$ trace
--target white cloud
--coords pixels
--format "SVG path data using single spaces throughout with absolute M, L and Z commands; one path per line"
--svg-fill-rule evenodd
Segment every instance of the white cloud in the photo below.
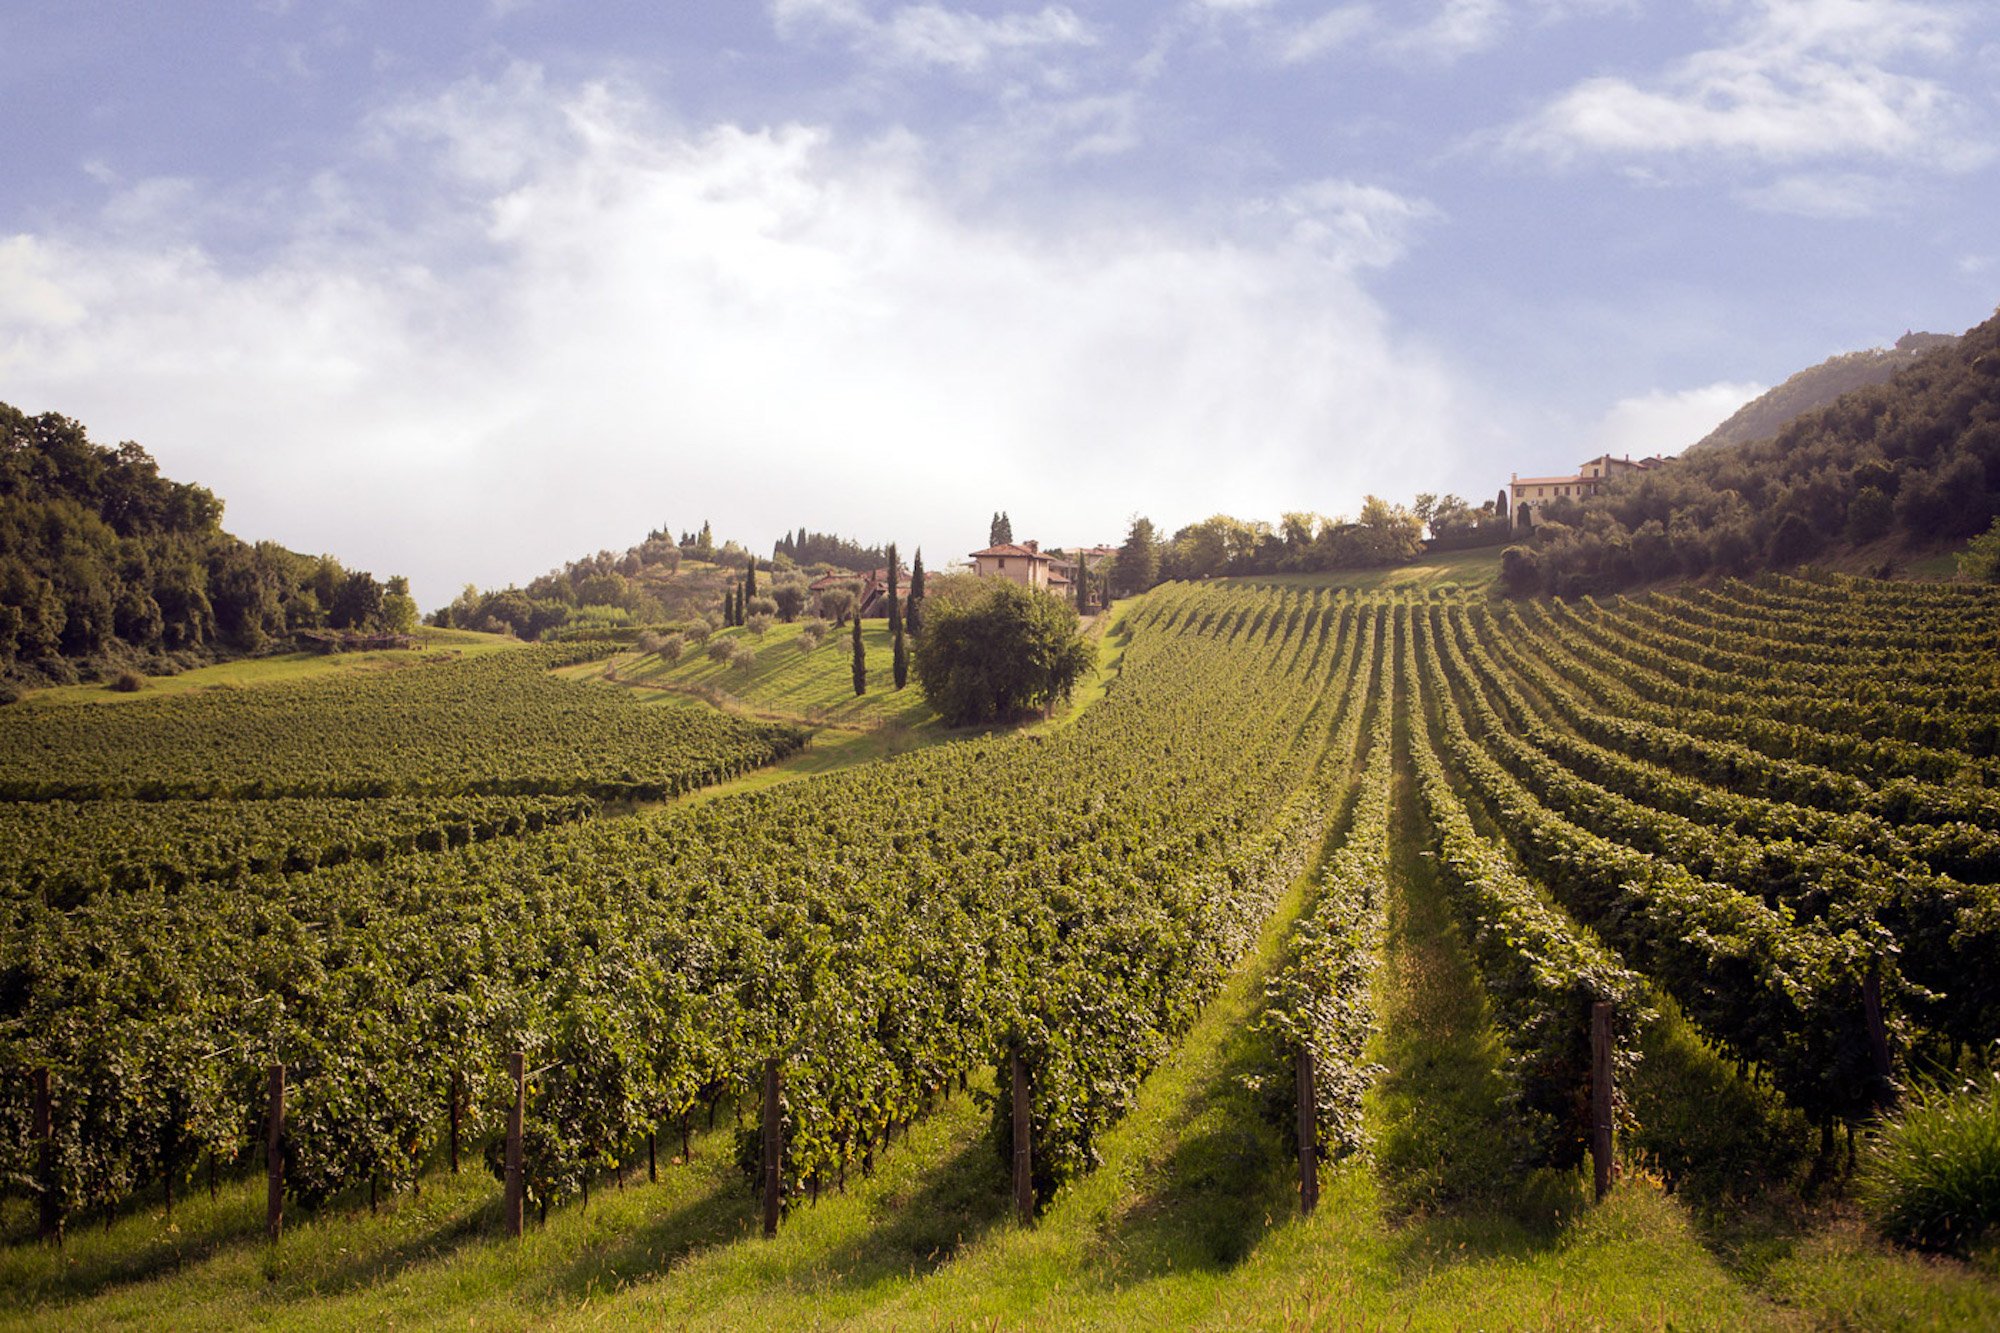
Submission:
M 1383 188 L 1338 179 L 1304 184 L 1275 199 L 1259 202 L 1250 210 L 1254 216 L 1278 220 L 1288 241 L 1343 268 L 1383 267 L 1403 257 L 1417 228 L 1438 218 L 1437 210 L 1427 201 L 1403 197 Z
M 1376 23 L 1372 10 L 1366 4 L 1349 4 L 1328 11 L 1292 29 L 1283 36 L 1279 48 L 1279 58 L 1282 63 L 1295 64 L 1308 62 L 1349 44 L 1365 34 Z
M 1422 207 L 1361 185 L 1330 185 L 1266 209 L 1288 226 L 1215 231 L 1135 218 L 1005 224 L 954 209 L 920 141 L 851 146 L 814 127 L 675 129 L 647 102 L 600 87 L 560 91 L 523 72 L 402 109 L 296 197 L 254 202 L 291 229 L 254 259 L 113 230 L 0 240 L 0 380 L 17 406 L 78 416 L 99 439 L 139 439 L 173 476 L 207 483 L 228 501 L 230 530 L 410 576 L 426 605 L 448 598 L 462 580 L 502 584 L 671 522 L 761 542 L 800 523 L 923 545 L 934 567 L 977 544 L 992 509 L 1008 508 L 1024 536 L 1116 540 L 1134 509 L 1170 527 L 1221 508 L 1264 518 L 1287 508 L 1351 509 L 1365 490 L 1397 495 L 1430 488 L 1489 433 L 1437 360 L 1396 333 L 1353 271 L 1392 258 Z
M 1910 70 L 1912 65 L 1934 65 L 1955 56 L 1962 19 L 1958 10 L 1916 0 L 1752 0 L 1728 43 L 1682 58 L 1649 80 L 1600 75 L 1575 86 L 1505 136 L 1514 148 L 1564 162 L 1588 154 L 1615 156 L 1714 154 L 1755 161 L 1790 163 L 1855 157 L 1960 170 L 1986 160 L 1990 153 L 1973 126 L 1970 106 L 1938 79 Z
M 1606 453 L 1637 458 L 1655 455 L 1674 455 L 1703 438 L 1746 403 L 1766 392 L 1767 385 L 1720 382 L 1701 387 L 1678 391 L 1655 391 L 1622 399 L 1609 408 L 1590 431 L 1590 455 Z
M 1490 48 L 1498 42 L 1511 16 L 1506 0 L 1444 0 L 1436 15 L 1426 23 L 1398 32 L 1384 40 L 1382 48 L 1394 55 L 1447 63 Z
M 1098 38 L 1090 26 L 1066 6 L 1052 5 L 1032 13 L 1020 12 L 991 17 L 935 4 L 901 6 L 881 20 L 857 0 L 774 0 L 773 18 L 780 36 L 794 38 L 816 30 L 841 34 L 866 56 L 882 64 L 901 67 L 941 67 L 974 74 L 1007 57 L 1051 49 L 1094 45 Z

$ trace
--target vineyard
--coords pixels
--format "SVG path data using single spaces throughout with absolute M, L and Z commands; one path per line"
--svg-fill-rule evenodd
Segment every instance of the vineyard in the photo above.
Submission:
M 870 1180 L 929 1170 L 922 1145 L 952 1134 L 1030 1225 L 1063 1236 L 1072 1206 L 1132 1175 L 1114 1162 L 1159 1072 L 1199 1060 L 1206 1014 L 1241 1004 L 1241 1048 L 1209 1097 L 1246 1108 L 1295 1200 L 1336 1213 L 1374 1169 L 1391 1053 L 1410 903 L 1432 891 L 1484 1042 L 1509 1172 L 1571 1183 L 1591 1210 L 1582 1168 L 1697 1194 L 1717 1187 L 1694 1093 L 1672 1091 L 1665 1069 L 1703 1068 L 1710 1092 L 1769 1121 L 1760 1189 L 1813 1191 L 1841 1174 L 1840 1152 L 1919 1078 L 1976 1071 L 2000 1028 L 2000 595 L 1960 588 L 1770 579 L 1611 602 L 1500 603 L 1457 590 L 1167 585 L 1120 612 L 1123 666 L 1102 700 L 1059 731 L 972 738 L 774 789 L 602 818 L 588 797 L 668 794 L 786 753 L 799 735 L 547 678 L 582 649 L 537 649 L 346 682 L 125 706 L 0 714 L 0 874 L 8 885 L 0 961 L 0 1169 L 19 1201 L 8 1235 L 125 1217 L 264 1168 L 267 1134 L 285 1198 L 331 1213 L 482 1165 L 546 1225 L 644 1167 L 720 1155 L 744 1211 L 762 1190 L 783 1229 Z M 1098 1257 L 1117 1210 L 1097 1203 L 1081 1253 Z M 1990 1313 L 1997 1290 L 1972 1279 L 1950 1298 Z M 997 1205 L 970 1202 L 960 1230 L 998 1228 Z M 924 1260 L 950 1288 L 956 1240 Z

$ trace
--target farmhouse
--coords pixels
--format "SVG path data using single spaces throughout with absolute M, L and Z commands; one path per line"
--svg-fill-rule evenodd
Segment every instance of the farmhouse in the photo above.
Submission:
M 1040 551 L 1038 542 L 1030 541 L 1022 544 L 1001 544 L 970 553 L 969 557 L 974 563 L 973 572 L 980 577 L 999 577 L 1033 588 L 1067 593 L 1072 580 L 1056 571 L 1054 558 Z
M 1629 472 L 1648 471 L 1664 462 L 1658 455 L 1635 461 L 1628 456 L 1618 458 L 1607 453 L 1583 462 L 1574 476 L 1523 478 L 1514 473 L 1510 485 L 1510 511 L 1514 525 L 1519 526 L 1525 509 L 1540 506 L 1559 499 L 1580 498 L 1595 494 L 1609 477 Z
M 887 616 L 888 568 L 881 567 L 860 574 L 834 570 L 814 580 L 807 587 L 814 596 L 831 588 L 850 585 L 858 587 L 854 613 L 864 619 Z M 909 571 L 898 564 L 898 587 L 906 590 L 909 582 Z

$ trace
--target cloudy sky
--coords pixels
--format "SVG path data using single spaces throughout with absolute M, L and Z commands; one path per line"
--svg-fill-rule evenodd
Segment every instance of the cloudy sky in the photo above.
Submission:
M 1135 511 L 1170 529 L 1212 513 L 1353 512 L 1365 493 L 1490 495 L 1514 472 L 1558 471 L 1597 451 L 1676 451 L 1767 385 L 1830 354 L 1980 322 L 2000 303 L 2000 14 L 1988 0 L 1188 0 L 1184 3 L 801 0 L 699 4 L 566 0 L 0 3 L 0 401 L 80 418 L 100 442 L 139 440 L 171 475 L 218 491 L 232 532 L 411 576 L 425 606 L 702 520 L 758 549 L 797 525 L 922 546 L 933 566 L 984 543 L 988 515 L 1004 507 L 1021 538 L 1118 541 Z

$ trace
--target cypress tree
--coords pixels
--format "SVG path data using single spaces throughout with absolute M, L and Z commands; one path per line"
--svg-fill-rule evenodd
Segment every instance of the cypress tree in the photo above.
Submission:
M 892 668 L 894 688 L 899 691 L 906 687 L 908 672 L 908 655 L 904 627 L 898 623 L 893 634 L 893 647 Z
M 756 562 L 754 557 L 747 563 L 744 585 L 744 596 L 738 604 L 742 607 L 747 607 L 748 601 L 754 599 L 756 595 Z
M 1087 600 L 1087 554 L 1079 550 L 1077 558 L 1077 570 L 1074 594 L 1076 608 L 1080 614 L 1084 611 Z
M 859 696 L 865 694 L 867 677 L 862 632 L 861 618 L 857 613 L 853 622 L 852 649 L 852 674 L 855 694 Z
M 723 612 L 724 627 L 733 627 L 735 623 L 734 598 L 735 593 L 733 586 L 725 588 Z
M 898 554 L 896 544 L 892 542 L 888 547 L 887 590 L 887 608 L 888 626 L 893 634 L 900 634 L 903 625 L 898 592 Z
M 908 594 L 908 600 L 913 603 L 925 596 L 925 572 L 920 547 L 916 551 Z

